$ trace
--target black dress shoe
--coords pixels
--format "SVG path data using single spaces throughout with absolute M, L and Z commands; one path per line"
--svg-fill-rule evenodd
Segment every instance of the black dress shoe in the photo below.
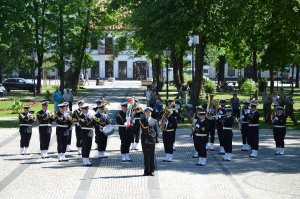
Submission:
M 192 158 L 198 158 L 198 156 L 192 156 Z
M 151 172 L 150 171 L 149 176 L 155 176 L 154 173 L 155 172 Z
M 148 176 L 149 174 L 148 173 L 144 173 L 143 176 Z

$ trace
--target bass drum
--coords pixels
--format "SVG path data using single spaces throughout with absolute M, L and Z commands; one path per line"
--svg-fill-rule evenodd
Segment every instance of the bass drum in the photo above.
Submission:
M 103 133 L 108 136 L 113 134 L 115 131 L 115 129 L 113 125 L 110 124 L 106 125 L 103 129 Z

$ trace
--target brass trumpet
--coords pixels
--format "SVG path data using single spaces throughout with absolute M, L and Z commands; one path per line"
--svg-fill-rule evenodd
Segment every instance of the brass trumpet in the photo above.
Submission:
M 142 108 L 140 107 L 136 107 L 135 110 L 136 113 L 138 113 L 142 112 Z
M 160 127 L 161 131 L 164 131 L 167 127 L 165 123 L 169 115 L 172 113 L 170 109 L 168 108 L 166 108 L 163 114 L 161 121 Z
M 110 105 L 109 101 L 104 98 L 102 98 L 102 101 L 105 106 L 108 105 Z

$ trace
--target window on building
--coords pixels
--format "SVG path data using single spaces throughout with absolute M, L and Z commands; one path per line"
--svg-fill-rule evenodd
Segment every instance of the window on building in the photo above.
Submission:
M 105 78 L 114 77 L 114 75 L 113 70 L 114 72 L 113 67 L 113 61 L 105 61 Z
M 119 78 L 127 78 L 127 61 L 119 61 L 118 64 Z
M 113 38 L 109 37 L 105 39 L 105 54 L 112 54 L 113 50 Z
M 235 69 L 234 69 L 230 67 L 228 67 L 228 76 L 232 77 L 235 76 Z

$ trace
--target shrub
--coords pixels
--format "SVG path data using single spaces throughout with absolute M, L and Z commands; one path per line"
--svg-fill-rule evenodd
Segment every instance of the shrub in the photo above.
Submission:
M 238 85 L 238 88 L 242 88 L 241 87 L 247 79 L 248 78 L 241 77 L 240 78 L 239 77 L 237 81 Z
M 264 92 L 266 89 L 268 85 L 267 79 L 265 78 L 261 78 L 258 83 L 258 87 L 260 92 Z
M 216 86 L 215 82 L 212 81 L 208 79 L 206 80 L 204 80 L 204 88 L 203 86 L 205 93 L 211 94 L 214 94 L 216 91 Z
M 52 96 L 51 92 L 49 90 L 46 90 L 45 94 L 44 92 L 44 98 L 47 100 L 51 100 Z
M 12 113 L 16 114 L 17 113 L 21 112 L 21 111 L 23 107 L 23 103 L 19 101 L 17 101 L 15 100 L 12 106 Z
M 248 94 L 251 98 L 253 95 L 257 90 L 258 85 L 251 79 L 247 79 L 243 84 L 240 89 L 241 93 L 246 94 Z

